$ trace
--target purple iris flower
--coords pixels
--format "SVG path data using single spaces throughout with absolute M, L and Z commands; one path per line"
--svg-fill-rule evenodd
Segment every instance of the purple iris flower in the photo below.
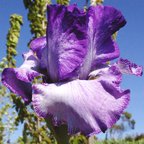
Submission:
M 35 39 L 30 44 L 30 51 L 23 55 L 24 59 L 24 63 L 18 68 L 5 68 L 2 74 L 2 83 L 6 86 L 13 92 L 21 96 L 27 104 L 32 101 L 35 111 L 40 117 L 48 118 L 52 116 L 54 125 L 58 125 L 65 122 L 68 126 L 68 130 L 70 134 L 81 132 L 84 134 L 89 135 L 94 133 L 105 132 L 107 128 L 109 128 L 117 121 L 129 102 L 130 90 L 122 90 L 120 87 L 123 73 L 129 74 L 133 74 L 138 76 L 142 76 L 142 67 L 136 65 L 128 61 L 129 60 L 120 59 L 116 62 L 112 64 L 107 64 L 107 62 L 119 57 L 119 49 L 117 44 L 112 38 L 113 34 L 126 24 L 126 22 L 120 11 L 119 11 L 112 7 L 104 6 L 92 6 L 85 12 L 77 8 L 77 6 L 48 5 L 47 9 L 48 17 L 48 22 L 46 36 Z M 38 76 L 43 76 L 43 83 L 39 84 L 32 84 L 32 80 Z

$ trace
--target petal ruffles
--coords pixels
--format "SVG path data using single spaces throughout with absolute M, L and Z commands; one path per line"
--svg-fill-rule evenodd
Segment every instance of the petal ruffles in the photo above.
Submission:
M 128 90 L 124 91 L 120 89 L 120 87 L 116 85 L 109 79 L 101 78 L 100 80 L 99 78 L 95 80 L 77 80 L 66 83 L 44 84 L 38 84 L 33 86 L 34 92 L 32 98 L 34 109 L 37 114 L 42 117 L 47 118 L 52 115 L 53 119 L 55 125 L 65 122 L 68 126 L 69 133 L 73 134 L 74 133 L 81 132 L 87 135 L 94 133 L 105 132 L 106 129 L 111 127 L 119 118 L 121 114 L 128 104 L 130 91 Z M 117 76 L 117 72 L 113 73 L 113 77 Z
M 143 70 L 142 66 L 139 66 L 134 63 L 133 63 L 126 59 L 121 59 L 123 58 L 119 59 L 115 65 L 118 67 L 121 72 L 121 73 L 125 74 L 129 74 L 138 76 L 142 76 L 143 72 Z
M 29 103 L 31 101 L 32 95 L 32 87 L 31 82 L 34 78 L 35 77 L 40 75 L 38 67 L 39 66 L 39 62 L 35 56 L 34 55 L 32 51 L 29 51 L 29 52 L 23 55 L 24 59 L 24 63 L 18 68 L 6 68 L 2 73 L 2 83 L 7 87 L 13 92 L 18 95 L 22 96 L 23 100 L 27 103 Z

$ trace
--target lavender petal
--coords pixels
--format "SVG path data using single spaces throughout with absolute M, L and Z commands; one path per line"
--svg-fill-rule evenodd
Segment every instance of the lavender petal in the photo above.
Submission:
M 81 132 L 86 135 L 90 135 L 95 133 L 104 132 L 114 124 L 119 118 L 125 108 L 128 104 L 129 100 L 130 91 L 128 90 L 123 91 L 119 86 L 114 83 L 114 80 L 120 76 L 116 71 L 112 73 L 112 70 L 109 69 L 104 72 L 104 78 L 101 72 L 100 77 L 94 80 L 76 80 L 66 83 L 44 84 L 38 84 L 33 86 L 34 93 L 32 97 L 33 104 L 35 112 L 41 117 L 48 118 L 53 115 L 53 121 L 54 125 L 58 125 L 65 122 L 68 126 L 68 130 L 70 134 L 74 134 L 78 132 Z M 110 77 L 106 79 L 105 75 Z M 112 75 L 113 75 L 113 79 L 111 80 Z M 108 71 L 111 74 L 108 75 Z

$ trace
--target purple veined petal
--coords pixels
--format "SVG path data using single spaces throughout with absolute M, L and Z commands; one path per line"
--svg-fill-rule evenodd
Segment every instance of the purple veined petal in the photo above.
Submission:
M 47 47 L 46 47 L 42 49 L 41 54 L 41 58 L 39 59 L 40 63 L 40 70 L 41 68 L 44 72 L 45 70 L 46 76 L 47 74 L 47 66 L 48 62 L 47 59 L 48 61 L 47 56 Z
M 44 48 L 45 48 L 47 43 L 46 42 L 46 36 L 42 37 L 40 37 L 35 39 L 31 41 L 30 46 L 31 50 L 36 53 L 37 56 L 40 60 L 42 56 L 42 52 Z
M 119 48 L 116 42 L 110 38 L 111 39 L 109 39 L 105 42 L 103 44 L 100 48 L 100 49 L 95 56 L 95 61 L 93 62 L 93 66 L 95 66 L 99 63 L 106 62 L 114 59 L 120 56 L 120 53 Z
M 31 101 L 32 95 L 32 87 L 31 82 L 34 78 L 35 77 L 40 75 L 39 70 L 39 62 L 35 56 L 34 55 L 32 51 L 28 51 L 30 52 L 23 54 L 24 59 L 24 63 L 18 68 L 6 68 L 2 73 L 2 83 L 7 87 L 13 92 L 16 94 L 21 96 L 26 103 L 29 103 Z
M 123 26 L 127 23 L 126 22 L 120 11 L 119 11 L 112 7 L 104 6 L 90 6 L 87 12 L 88 22 L 88 29 L 87 33 L 88 33 L 89 42 L 88 51 L 84 62 L 80 71 L 80 79 L 86 79 L 91 70 L 92 67 L 96 67 L 97 64 L 105 62 L 116 58 L 119 57 L 119 50 L 117 45 L 115 41 L 113 41 L 111 37 L 113 33 L 117 31 Z
M 100 80 L 98 82 L 97 78 L 96 80 L 76 80 L 66 83 L 44 84 L 38 84 L 33 86 L 34 93 L 32 97 L 33 104 L 35 112 L 41 117 L 48 118 L 49 116 L 53 116 L 53 121 L 55 125 L 62 123 L 67 123 L 68 127 L 69 134 L 74 134 L 78 132 L 81 132 L 86 135 L 90 135 L 95 133 L 104 132 L 114 124 L 119 118 L 125 108 L 128 104 L 130 91 L 128 90 L 123 91 L 123 90 L 108 81 Z
M 70 77 L 72 77 L 74 70 L 78 68 L 81 64 L 86 54 L 87 50 L 87 40 L 86 29 L 87 25 L 86 20 L 86 14 L 80 10 L 75 6 L 74 5 L 71 9 L 71 6 L 56 5 L 48 5 L 48 23 L 49 21 L 47 28 L 47 59 L 48 65 L 47 67 L 48 73 L 53 82 L 54 82 L 66 79 Z
M 124 74 L 130 74 L 138 76 L 142 76 L 143 72 L 143 70 L 142 66 L 139 66 L 134 63 L 133 63 L 126 59 L 121 59 L 123 58 L 119 59 L 115 65 L 119 68 L 120 72 Z
M 88 75 L 93 69 L 97 68 L 99 64 L 103 64 L 103 63 L 113 59 L 119 57 L 120 54 L 119 49 L 116 43 L 116 42 L 111 39 L 108 39 L 103 45 L 101 48 L 101 54 L 96 54 L 95 56 L 96 50 L 96 48 L 94 51 L 90 51 L 88 52 L 84 62 L 80 70 L 80 71 L 79 75 L 80 79 L 87 79 Z
M 96 45 L 99 45 L 100 45 L 106 40 L 113 34 L 126 24 L 126 20 L 125 19 L 120 11 L 114 8 L 109 6 L 104 6 L 101 5 L 97 6 L 93 6 L 89 7 L 87 14 L 88 18 L 89 18 L 89 33 L 92 34 L 93 34 L 94 41 Z M 100 42 L 97 44 L 96 43 L 96 42 Z M 90 28 L 91 26 L 93 29 Z
M 113 65 L 112 66 L 108 65 L 104 65 L 104 66 L 96 70 L 92 71 L 89 75 L 89 79 L 97 79 L 99 81 L 108 81 L 108 82 L 113 84 L 117 86 L 118 87 L 122 80 L 122 74 L 117 66 Z

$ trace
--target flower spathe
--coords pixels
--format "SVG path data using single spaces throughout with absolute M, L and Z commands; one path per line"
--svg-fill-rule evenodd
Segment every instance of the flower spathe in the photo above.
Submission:
M 124 90 L 119 87 L 122 80 L 122 73 L 133 74 L 138 76 L 142 76 L 142 67 L 132 63 L 127 60 L 121 59 L 115 63 L 110 65 L 106 64 L 106 62 L 119 57 L 119 49 L 117 44 L 112 38 L 112 34 L 113 34 L 126 24 L 126 22 L 120 11 L 119 11 L 112 7 L 102 6 L 92 6 L 88 8 L 87 12 L 78 9 L 76 5 L 69 6 L 57 5 L 48 5 L 48 22 L 46 36 L 33 40 L 30 45 L 31 50 L 25 55 L 24 62 L 22 66 L 18 68 L 8 68 L 3 71 L 2 76 L 2 80 L 3 84 L 16 94 L 21 96 L 27 102 L 32 102 L 35 112 L 41 117 L 48 118 L 52 116 L 53 124 L 57 126 L 62 123 L 66 123 L 68 127 L 68 131 L 71 135 L 81 131 L 83 134 L 88 135 L 95 133 L 104 132 L 114 124 L 119 118 L 121 114 L 128 104 L 130 94 L 130 90 Z M 32 79 L 40 75 L 44 78 L 44 83 L 40 84 L 32 84 Z

